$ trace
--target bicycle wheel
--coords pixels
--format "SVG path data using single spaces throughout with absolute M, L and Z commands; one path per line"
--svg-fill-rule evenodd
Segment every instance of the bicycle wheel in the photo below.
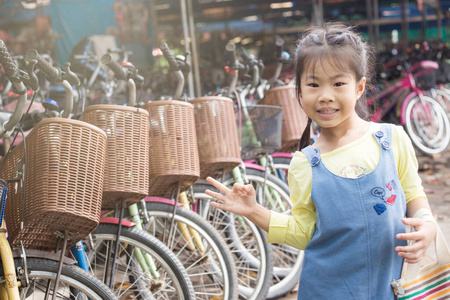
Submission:
M 302 264 L 305 252 L 283 244 L 271 244 L 273 250 L 274 256 L 273 281 L 268 292 L 267 299 L 275 299 L 292 291 L 298 283 Z M 271 174 L 266 174 L 262 170 L 247 168 L 245 172 L 250 184 L 254 186 L 256 193 L 258 202 L 262 205 L 272 210 L 283 213 L 290 214 L 293 205 L 290 198 L 289 188 L 287 184 L 283 181 Z M 232 174 L 228 174 L 224 180 L 224 185 L 231 186 L 234 181 Z
M 209 223 L 194 212 L 181 207 L 177 207 L 173 233 L 171 237 L 168 236 L 173 216 L 173 206 L 169 204 L 153 202 L 146 202 L 146 208 L 150 218 L 150 222 L 144 225 L 147 231 L 170 245 L 170 249 L 176 254 L 185 267 L 193 283 L 196 296 L 196 299 L 237 299 L 238 295 L 236 270 L 232 254 L 218 232 Z
M 186 300 L 195 299 L 192 283 L 189 278 L 185 269 L 181 263 L 173 253 L 161 241 L 145 232 L 134 228 L 122 227 L 121 235 L 119 241 L 119 251 L 116 260 L 116 268 L 113 287 L 114 294 L 121 299 L 184 299 Z M 118 225 L 114 224 L 100 224 L 98 228 L 94 231 L 86 242 L 86 248 L 87 259 L 90 266 L 91 272 L 103 281 L 107 263 L 111 263 L 111 259 L 107 257 L 108 249 L 114 246 L 116 238 Z M 142 258 L 145 260 L 145 255 L 149 255 L 155 265 L 146 271 L 146 264 L 139 263 Z
M 273 268 L 273 254 L 272 249 L 266 241 L 265 233 L 259 228 L 245 218 L 217 209 L 208 205 L 211 197 L 204 193 L 205 188 L 213 189 L 213 186 L 194 184 L 194 196 L 199 206 L 198 213 L 216 228 L 226 243 L 231 252 L 236 263 L 239 295 L 245 299 L 260 300 L 267 299 L 268 290 L 271 284 Z
M 95 300 L 118 299 L 106 285 L 89 273 L 74 265 L 63 265 L 57 292 L 57 299 L 90 299 Z M 22 299 L 44 299 L 45 294 L 49 281 L 51 285 L 50 297 L 54 293 L 55 281 L 59 263 L 48 259 L 40 258 L 28 258 L 26 262 L 26 268 L 28 276 L 29 284 L 19 288 Z M 25 271 L 22 258 L 15 258 L 14 262 L 19 274 L 18 280 L 25 284 L 24 272 L 21 275 L 21 270 Z M 1 268 L 2 275 L 3 277 L 3 268 Z
M 437 101 L 442 107 L 446 113 L 449 118 L 450 118 L 450 92 L 444 89 L 436 89 L 431 93 Z
M 287 184 L 288 184 L 288 172 L 290 164 L 292 158 L 284 157 L 272 157 L 273 163 L 274 175 L 281 180 Z
M 413 143 L 422 153 L 430 155 L 440 153 L 444 151 L 447 148 L 450 141 L 450 123 L 446 113 L 436 100 L 427 96 L 423 96 L 422 102 L 418 96 L 416 96 L 410 100 L 410 101 L 407 105 L 405 113 L 405 128 Z

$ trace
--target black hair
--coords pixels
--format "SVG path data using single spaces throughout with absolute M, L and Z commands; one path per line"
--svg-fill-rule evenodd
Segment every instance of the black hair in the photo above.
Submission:
M 353 27 L 335 23 L 329 23 L 321 27 L 313 26 L 304 31 L 302 35 L 298 41 L 295 53 L 296 94 L 301 106 L 301 75 L 311 66 L 314 68 L 317 63 L 321 62 L 325 59 L 329 61 L 338 68 L 354 72 L 357 82 L 364 77 L 366 78 L 366 86 L 370 85 L 372 69 L 374 58 L 371 47 L 367 42 L 363 41 L 359 34 L 355 32 Z M 364 119 L 368 119 L 369 117 L 365 96 L 363 94 L 356 105 L 356 111 L 359 116 Z M 310 144 L 310 133 L 312 120 L 308 117 L 308 121 L 301 138 L 300 145 L 300 150 Z

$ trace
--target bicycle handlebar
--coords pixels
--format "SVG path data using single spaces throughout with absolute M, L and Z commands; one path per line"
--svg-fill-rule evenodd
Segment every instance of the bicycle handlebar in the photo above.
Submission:
M 277 59 L 281 59 L 282 58 L 284 43 L 285 43 L 283 39 L 277 35 L 275 43 L 276 47 L 276 55 Z
M 104 64 L 110 68 L 114 73 L 116 77 L 120 80 L 127 80 L 128 78 L 127 73 L 128 73 L 126 69 L 121 66 L 118 62 L 114 60 L 111 54 L 107 53 L 102 56 L 101 61 Z
M 38 51 L 34 49 L 31 49 L 26 52 L 25 57 L 26 61 L 36 60 L 38 68 L 42 70 L 46 75 L 47 76 L 49 81 L 62 81 L 61 78 L 61 71 L 59 68 L 55 68 L 39 55 Z
M 243 65 L 237 60 L 236 55 L 236 48 L 235 44 L 229 43 L 228 43 L 225 48 L 226 51 L 229 59 L 229 64 L 228 68 L 233 71 L 231 74 L 231 80 L 230 85 L 228 91 L 224 96 L 229 98 L 231 94 L 235 89 L 237 83 L 239 70 L 245 69 L 244 65 Z
M 11 82 L 20 82 L 20 79 L 18 75 L 18 68 L 11 57 L 11 56 L 6 47 L 6 46 L 2 40 L 0 40 L 0 63 L 3 67 L 5 71 L 5 73 L 8 77 Z
M 175 75 L 177 80 L 177 87 L 173 97 L 173 99 L 178 99 L 180 98 L 182 94 L 185 81 L 183 73 L 180 67 L 182 61 L 178 62 L 178 60 L 176 59 L 166 43 L 162 43 L 164 44 L 161 44 L 160 48 L 164 56 L 168 62 L 171 70 L 175 71 Z
M 3 67 L 7 76 L 19 93 L 19 98 L 15 109 L 9 120 L 4 123 L 0 124 L 0 138 L 9 137 L 13 131 L 15 126 L 18 124 L 22 116 L 26 101 L 26 93 L 27 89 L 24 83 L 22 82 L 19 70 L 14 62 L 3 41 L 0 39 L 0 63 Z
M 166 43 L 162 43 L 164 44 L 161 44 L 160 48 L 163 53 L 164 56 L 168 62 L 171 69 L 175 71 L 181 70 L 178 64 L 176 59 Z

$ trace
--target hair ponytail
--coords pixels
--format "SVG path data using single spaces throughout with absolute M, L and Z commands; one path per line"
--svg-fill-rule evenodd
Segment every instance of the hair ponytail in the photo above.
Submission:
M 312 119 L 308 117 L 307 125 L 306 126 L 303 132 L 301 137 L 299 149 L 300 151 L 304 148 L 310 145 L 310 141 L 311 137 L 310 135 L 311 129 Z

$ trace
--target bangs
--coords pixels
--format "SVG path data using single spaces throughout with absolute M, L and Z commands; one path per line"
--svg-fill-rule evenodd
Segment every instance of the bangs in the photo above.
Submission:
M 345 52 L 343 47 L 333 47 L 334 49 L 330 47 L 312 47 L 306 51 L 303 56 L 303 65 L 304 67 L 303 72 L 308 73 L 312 72 L 313 73 L 318 63 L 322 65 L 327 62 L 333 68 L 344 73 L 350 73 L 355 74 L 356 80 L 360 80 L 362 76 L 360 72 L 354 72 L 361 69 L 357 64 L 358 59 L 354 58 L 355 53 L 348 52 L 348 48 Z

